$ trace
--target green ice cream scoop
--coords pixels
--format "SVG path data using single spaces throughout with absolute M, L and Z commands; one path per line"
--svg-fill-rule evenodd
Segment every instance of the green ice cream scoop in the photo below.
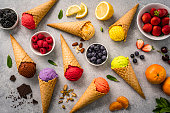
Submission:
M 129 61 L 128 59 L 130 58 L 122 56 L 117 56 L 119 57 L 116 57 L 112 60 L 111 65 L 111 69 L 116 68 L 126 67 L 128 65 Z

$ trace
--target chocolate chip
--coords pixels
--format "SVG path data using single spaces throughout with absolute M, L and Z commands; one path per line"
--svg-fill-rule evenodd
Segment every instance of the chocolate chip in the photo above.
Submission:
M 10 78 L 11 81 L 15 82 L 16 80 L 16 78 L 13 74 Z
M 30 93 L 32 93 L 32 91 L 30 85 L 22 84 L 21 86 L 17 87 L 17 90 L 21 98 L 27 98 L 26 95 Z
M 35 105 L 38 104 L 38 100 L 37 102 L 34 98 L 32 103 Z

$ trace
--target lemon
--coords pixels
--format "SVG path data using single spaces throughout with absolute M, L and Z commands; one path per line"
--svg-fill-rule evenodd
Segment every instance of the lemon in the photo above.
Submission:
M 80 6 L 81 10 L 77 13 L 76 18 L 78 18 L 79 19 L 85 17 L 86 16 L 88 11 L 87 6 L 83 3 L 82 2 Z
M 107 20 L 111 18 L 113 16 L 114 12 L 112 5 L 105 1 L 103 1 L 99 3 L 96 8 L 95 11 L 96 18 L 100 20 Z
M 70 16 L 77 13 L 81 10 L 81 7 L 77 5 L 73 5 L 69 7 L 68 8 L 66 12 L 66 16 Z

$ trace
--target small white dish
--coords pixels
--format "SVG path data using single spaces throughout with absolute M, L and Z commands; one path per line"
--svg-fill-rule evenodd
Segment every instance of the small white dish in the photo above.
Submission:
M 17 19 L 15 23 L 12 27 L 8 28 L 1 27 L 3 26 L 0 24 L 0 28 L 6 30 L 10 30 L 16 27 L 18 23 L 19 19 L 19 17 L 17 13 L 14 9 L 8 8 L 2 8 L 4 9 L 8 9 L 12 10 L 16 13 L 17 17 Z
M 89 63 L 94 66 L 100 66 L 104 64 L 105 64 L 108 59 L 108 50 L 107 49 L 103 44 L 99 43 L 93 43 L 91 44 L 87 47 L 87 48 L 85 52 L 85 55 L 86 59 L 88 62 Z M 106 60 L 102 63 L 100 64 L 95 64 L 89 61 L 89 59 L 87 57 L 87 52 L 90 46 L 95 44 L 99 44 L 105 47 L 107 54 Z
M 49 32 L 45 31 L 40 31 L 38 32 L 37 32 L 33 35 L 32 36 L 30 39 L 30 47 L 31 49 L 36 55 L 43 56 L 50 54 L 53 50 L 55 46 L 55 39 Z M 32 37 L 35 35 L 39 35 L 37 34 L 42 34 L 46 37 L 52 37 L 53 41 L 52 47 L 51 51 L 48 52 L 44 54 L 42 54 L 37 50 L 35 50 L 32 46 L 33 41 L 32 43 Z
M 144 32 L 142 28 L 144 24 L 143 25 L 142 19 L 141 19 L 143 14 L 146 12 L 150 12 L 151 8 L 159 9 L 160 8 L 164 8 L 168 10 L 168 13 L 170 13 L 170 8 L 162 4 L 158 3 L 151 3 L 147 5 L 142 8 L 139 12 L 137 16 L 137 24 L 140 31 L 143 35 L 150 39 L 155 40 L 162 40 L 168 38 L 170 35 L 170 34 L 162 36 L 157 36 L 159 37 L 155 36 L 154 36 L 149 33 Z

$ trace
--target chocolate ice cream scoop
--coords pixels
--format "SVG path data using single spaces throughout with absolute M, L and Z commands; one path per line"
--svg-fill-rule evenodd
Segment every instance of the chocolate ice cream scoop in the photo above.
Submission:
M 36 72 L 36 64 L 31 62 L 22 62 L 19 67 L 18 70 L 19 73 L 23 76 L 29 78 L 33 77 Z

